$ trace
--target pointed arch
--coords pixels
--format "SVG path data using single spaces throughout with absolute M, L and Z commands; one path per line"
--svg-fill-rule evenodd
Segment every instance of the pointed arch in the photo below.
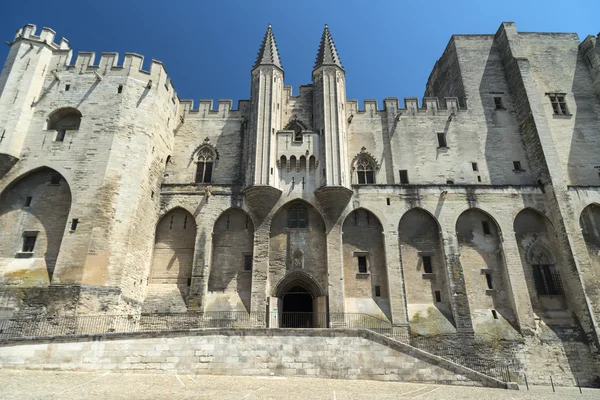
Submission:
M 252 218 L 242 209 L 238 207 L 231 207 L 221 213 L 214 223 L 212 237 L 212 251 L 211 264 L 208 282 L 208 291 L 206 299 L 206 311 L 249 311 L 252 279 L 254 234 L 254 224 Z
M 362 147 L 361 152 L 357 154 L 354 158 L 352 162 L 352 168 L 353 176 L 355 176 L 354 183 L 361 184 L 375 184 L 376 182 L 375 178 L 376 174 L 380 167 L 380 166 L 375 157 L 371 153 L 367 152 L 365 147 Z
M 528 262 L 533 265 L 538 264 L 556 264 L 556 259 L 553 253 L 549 247 L 540 240 L 536 240 L 535 242 L 531 244 L 527 250 L 526 257 Z
M 72 199 L 70 187 L 66 179 L 54 169 L 47 167 L 40 167 L 25 173 L 10 182 L 0 195 L 0 267 L 7 271 L 19 272 L 26 283 L 30 276 L 38 282 L 41 275 L 47 284 L 51 281 L 55 270 L 59 264 L 59 258 L 64 235 L 68 226 L 68 221 Z
M 183 208 L 179 207 L 175 207 L 161 217 L 156 227 L 152 262 L 149 283 L 156 284 L 175 284 L 189 287 L 191 279 L 197 228 L 195 220 L 192 214 Z
M 326 294 L 317 280 L 310 274 L 304 271 L 296 270 L 288 273 L 282 278 L 279 281 L 274 287 L 272 292 L 272 296 L 281 298 L 293 287 L 298 285 L 307 289 L 313 299 L 326 295 Z

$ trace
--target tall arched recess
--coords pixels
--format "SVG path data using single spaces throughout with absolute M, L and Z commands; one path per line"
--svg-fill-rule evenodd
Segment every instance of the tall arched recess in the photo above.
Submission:
M 41 168 L 19 179 L 8 186 L 0 196 L 0 274 L 6 284 L 29 286 L 50 284 L 55 269 L 67 223 L 71 205 L 71 192 L 67 181 L 55 170 L 48 168 Z
M 586 246 L 591 265 L 596 276 L 600 273 L 600 207 L 596 204 L 589 204 L 582 212 L 580 218 L 580 226 Z
M 448 291 L 446 266 L 439 225 L 432 215 L 420 208 L 413 208 L 404 214 L 399 223 L 399 243 L 406 295 L 409 322 L 412 331 L 420 334 L 429 335 L 455 332 L 450 306 L 450 299 Z
M 567 310 L 567 305 L 560 272 L 560 266 L 556 256 L 558 252 L 558 245 L 553 226 L 548 219 L 535 210 L 527 208 L 521 211 L 514 220 L 514 228 L 521 259 L 524 270 L 524 274 L 534 311 L 538 312 L 563 310 Z
M 175 208 L 162 217 L 156 226 L 155 241 L 148 290 L 144 306 L 144 312 L 183 312 L 187 310 L 187 303 L 191 281 L 196 234 L 196 224 L 193 215 L 181 208 Z
M 475 331 L 504 337 L 515 333 L 512 327 L 517 325 L 513 309 L 513 300 L 507 285 L 508 280 L 501 241 L 501 234 L 496 221 L 487 214 L 477 209 L 469 209 L 461 214 L 457 220 L 456 229 L 461 263 Z
M 226 211 L 218 218 L 214 226 L 213 237 L 212 260 L 208 284 L 208 291 L 205 303 L 205 311 L 250 311 L 253 254 L 254 226 L 250 217 L 241 209 L 234 208 Z
M 372 315 L 378 315 L 391 319 L 385 252 L 383 233 L 383 228 L 376 216 L 366 209 L 358 209 L 350 213 L 344 221 L 342 238 L 343 242 L 344 289 L 347 312 L 366 313 Z

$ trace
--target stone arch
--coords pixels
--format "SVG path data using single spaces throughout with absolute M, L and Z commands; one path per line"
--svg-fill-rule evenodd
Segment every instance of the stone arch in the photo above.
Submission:
M 327 278 L 327 250 L 326 245 L 327 241 L 325 220 L 317 209 L 309 203 L 301 199 L 295 199 L 281 206 L 274 215 L 271 221 L 269 251 L 269 282 L 279 282 L 285 276 L 293 271 L 302 271 L 312 276 L 321 287 L 326 288 L 328 283 Z M 308 225 L 304 227 L 290 227 L 289 210 L 298 205 L 305 207 Z
M 376 175 L 380 168 L 380 166 L 375 157 L 371 153 L 367 152 L 365 147 L 362 147 L 361 152 L 356 155 L 352 161 L 351 165 L 353 178 L 352 179 L 353 183 L 362 184 L 376 184 Z
M 562 279 L 560 275 L 560 268 L 561 260 L 554 256 L 560 253 L 554 250 L 559 248 L 554 228 L 549 220 L 538 211 L 531 208 L 525 208 L 518 213 L 513 224 L 525 277 L 533 309 L 540 311 L 568 309 L 562 286 Z M 555 263 L 543 264 L 533 264 L 537 262 L 546 260 Z
M 451 303 L 446 268 L 446 264 L 439 222 L 432 214 L 423 208 L 415 207 L 404 213 L 399 222 L 398 229 L 399 233 L 398 237 L 402 269 L 404 277 L 408 318 L 413 331 L 423 334 L 454 332 L 453 320 L 450 308 Z
M 272 296 L 280 298 L 293 287 L 297 285 L 302 285 L 308 290 L 312 298 L 315 299 L 318 297 L 325 296 L 326 292 L 322 288 L 318 281 L 310 274 L 304 271 L 294 270 L 285 275 L 274 287 L 272 291 Z
M 70 187 L 64 176 L 50 167 L 40 167 L 18 177 L 5 188 L 0 195 L 0 269 L 9 280 L 13 280 L 18 284 L 27 286 L 51 283 L 58 261 L 61 247 L 67 226 L 72 200 Z
M 364 208 L 358 208 L 349 213 L 344 220 L 342 227 L 343 265 L 344 269 L 344 289 L 347 312 L 366 313 L 372 315 L 377 315 L 391 319 L 385 249 L 383 227 L 378 217 L 370 211 Z M 366 268 L 366 272 L 361 272 L 360 268 Z
M 582 211 L 580 215 L 579 221 L 582 234 L 584 240 L 591 265 L 595 271 L 600 271 L 600 205 L 593 203 L 586 206 Z
M 58 130 L 62 129 L 71 130 L 78 130 L 80 126 L 82 115 L 80 111 L 75 108 L 69 107 L 64 107 L 55 110 L 49 114 L 46 120 L 46 130 Z
M 205 311 L 250 311 L 254 236 L 254 224 L 252 218 L 243 210 L 237 207 L 233 207 L 224 211 L 215 222 L 212 235 L 212 252 Z
M 500 332 L 495 320 L 497 318 L 503 322 L 516 323 L 513 306 L 514 300 L 508 286 L 508 281 L 501 236 L 502 234 L 498 223 L 489 213 L 477 208 L 470 208 L 461 213 L 456 222 L 456 233 L 459 247 L 460 261 L 462 267 L 467 295 L 470 304 L 471 316 L 476 331 L 496 334 Z M 510 324 L 502 324 L 502 328 L 510 328 Z

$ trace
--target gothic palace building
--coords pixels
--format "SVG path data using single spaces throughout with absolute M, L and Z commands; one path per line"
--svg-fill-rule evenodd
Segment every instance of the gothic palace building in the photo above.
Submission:
M 67 39 L 55 40 L 54 30 L 28 25 L 16 32 L 0 80 L 0 316 L 167 313 L 228 311 L 259 312 L 367 313 L 419 335 L 472 334 L 505 343 L 517 343 L 532 363 L 577 371 L 588 377 L 600 374 L 596 355 L 600 334 L 600 40 L 592 35 L 581 42 L 575 33 L 519 33 L 514 23 L 503 23 L 495 35 L 453 35 L 430 75 L 423 98 L 384 98 L 382 110 L 375 100 L 346 100 L 345 72 L 327 25 L 323 31 L 310 83 L 294 94 L 284 83 L 284 70 L 270 25 L 251 71 L 251 97 L 233 107 L 231 100 L 192 102 L 178 97 L 162 63 L 153 60 L 148 71 L 141 70 L 143 56 L 127 52 L 121 61 L 117 53 L 73 53 Z

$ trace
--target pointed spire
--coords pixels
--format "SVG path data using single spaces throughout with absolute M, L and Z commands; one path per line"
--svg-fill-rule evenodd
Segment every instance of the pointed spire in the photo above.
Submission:
M 261 65 L 273 65 L 283 70 L 280 60 L 279 54 L 273 33 L 272 28 L 270 23 L 269 25 L 259 50 L 258 56 L 254 65 L 253 68 L 254 69 Z
M 327 24 L 326 24 L 323 32 L 314 68 L 313 70 L 325 65 L 332 65 L 337 66 L 343 69 L 340 59 Z

